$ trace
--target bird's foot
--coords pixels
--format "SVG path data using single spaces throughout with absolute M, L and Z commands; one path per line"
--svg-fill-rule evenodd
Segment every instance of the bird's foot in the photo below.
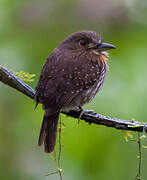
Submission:
M 84 109 L 80 108 L 80 114 L 78 118 L 78 125 L 82 116 L 83 115 L 87 113 L 93 113 L 95 111 L 91 110 L 87 109 L 88 110 L 82 110 Z

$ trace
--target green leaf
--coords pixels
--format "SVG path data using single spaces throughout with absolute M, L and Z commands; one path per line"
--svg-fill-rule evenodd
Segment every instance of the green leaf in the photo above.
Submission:
M 123 130 L 124 134 L 124 138 L 126 142 L 130 141 L 127 139 L 131 138 L 132 140 L 133 136 L 130 132 Z
M 15 76 L 19 77 L 22 81 L 27 82 L 32 82 L 35 80 L 33 79 L 35 76 L 35 74 L 26 73 L 26 72 L 21 71 L 19 72 L 13 72 Z

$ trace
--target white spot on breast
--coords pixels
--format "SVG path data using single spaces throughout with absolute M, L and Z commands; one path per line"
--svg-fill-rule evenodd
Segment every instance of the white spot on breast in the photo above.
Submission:
M 69 78 L 72 78 L 72 74 L 69 74 Z
M 101 44 L 102 42 L 101 38 L 100 40 L 99 38 L 98 44 Z

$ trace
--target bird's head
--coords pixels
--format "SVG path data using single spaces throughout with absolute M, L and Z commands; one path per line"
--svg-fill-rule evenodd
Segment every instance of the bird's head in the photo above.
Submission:
M 112 44 L 104 43 L 99 35 L 94 31 L 81 31 L 79 32 L 74 33 L 69 36 L 63 41 L 59 47 L 64 47 L 64 50 L 70 50 L 74 52 L 74 51 L 81 52 L 92 52 L 96 55 L 102 55 L 106 56 L 109 54 L 104 51 L 116 48 Z

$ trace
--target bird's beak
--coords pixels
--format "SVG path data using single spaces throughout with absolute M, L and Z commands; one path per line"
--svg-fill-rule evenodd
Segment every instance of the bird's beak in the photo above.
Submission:
M 95 49 L 97 49 L 97 51 L 103 51 L 117 48 L 114 46 L 114 45 L 106 43 L 102 43 L 97 45 L 96 45 Z

